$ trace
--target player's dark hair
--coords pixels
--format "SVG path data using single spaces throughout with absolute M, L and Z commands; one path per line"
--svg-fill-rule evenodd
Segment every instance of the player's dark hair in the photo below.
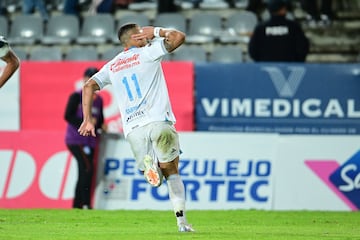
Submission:
M 126 23 L 119 28 L 118 33 L 118 39 L 120 40 L 121 44 L 125 44 L 125 42 L 129 39 L 130 35 L 129 37 L 130 30 L 131 31 L 137 27 L 138 25 L 134 23 Z

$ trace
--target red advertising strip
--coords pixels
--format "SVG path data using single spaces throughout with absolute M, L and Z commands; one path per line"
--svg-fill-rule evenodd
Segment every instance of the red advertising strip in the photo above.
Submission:
M 71 208 L 77 176 L 77 169 L 76 162 L 68 152 L 64 143 L 64 133 L 59 131 L 22 131 L 20 132 L 0 132 L 0 208 Z
M 21 66 L 20 78 L 21 80 L 21 97 L 20 101 L 21 107 L 21 115 L 20 128 L 23 130 L 65 130 L 66 124 L 64 120 L 64 116 L 65 106 L 69 96 L 75 89 L 81 85 L 81 81 L 84 70 L 91 65 L 100 68 L 105 62 L 23 62 Z M 194 102 L 193 98 L 194 84 L 193 64 L 189 62 L 163 62 L 164 71 L 168 82 L 169 93 L 177 120 L 176 128 L 180 131 L 190 131 L 194 130 Z M 105 90 L 100 93 L 104 96 L 105 104 L 105 115 L 106 121 L 113 121 L 119 118 L 117 109 L 114 102 L 112 94 L 109 91 Z
M 193 63 L 189 62 L 163 62 L 163 67 L 165 76 L 167 80 L 169 93 L 173 108 L 177 121 L 176 125 L 176 129 L 180 131 L 194 131 L 194 68 Z

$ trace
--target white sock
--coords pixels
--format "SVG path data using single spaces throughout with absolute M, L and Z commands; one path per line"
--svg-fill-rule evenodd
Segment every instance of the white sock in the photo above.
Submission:
M 174 209 L 174 212 L 177 220 L 177 224 L 187 223 L 185 213 L 185 192 L 184 185 L 181 178 L 179 174 L 172 174 L 174 175 L 170 175 L 167 179 L 167 183 L 169 192 L 169 197 Z

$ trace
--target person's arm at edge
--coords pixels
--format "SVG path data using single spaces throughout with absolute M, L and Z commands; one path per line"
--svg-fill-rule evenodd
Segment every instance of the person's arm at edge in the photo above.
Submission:
M 82 97 L 83 117 L 83 121 L 79 129 L 78 130 L 79 134 L 83 136 L 88 136 L 90 135 L 96 137 L 95 128 L 94 124 L 92 120 L 92 115 L 91 110 L 93 102 L 93 95 L 95 91 L 100 90 L 100 88 L 96 82 L 96 81 L 90 78 L 83 86 Z
M 7 54 L 3 57 L 1 59 L 6 62 L 6 65 L 2 74 L 0 77 L 0 88 L 6 83 L 18 68 L 20 64 L 20 61 L 16 54 L 10 49 Z

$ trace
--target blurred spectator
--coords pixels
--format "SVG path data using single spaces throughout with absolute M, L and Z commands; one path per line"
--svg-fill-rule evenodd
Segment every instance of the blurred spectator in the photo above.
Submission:
M 35 11 L 36 8 L 40 13 L 44 21 L 48 21 L 49 19 L 49 15 L 46 6 L 45 2 L 42 0 L 23 0 L 23 14 L 33 14 Z
M 258 18 L 259 21 L 262 21 L 261 16 L 263 12 L 266 8 L 266 5 L 263 0 L 249 0 L 246 9 L 248 11 L 250 11 L 256 14 Z
M 248 48 L 250 56 L 253 60 L 258 62 L 262 61 L 269 62 L 304 62 L 309 51 L 309 41 L 305 35 L 300 25 L 294 20 L 288 19 L 286 18 L 287 10 L 287 2 L 284 0 L 270 0 L 267 6 L 271 15 L 270 19 L 257 25 L 252 36 L 251 36 Z
M 309 23 L 310 26 L 315 26 L 316 24 L 325 25 L 329 24 L 334 18 L 335 16 L 333 9 L 333 1 L 331 0 L 320 0 L 320 3 L 316 0 L 302 0 L 302 6 L 304 10 L 307 14 L 307 19 Z
M 63 13 L 66 14 L 75 15 L 79 17 L 80 15 L 80 9 L 79 0 L 64 0 L 64 4 Z
M 175 4 L 175 0 L 157 0 L 157 13 L 167 13 L 176 12 L 178 11 L 180 7 L 179 6 Z
M 102 13 L 113 13 L 115 8 L 115 4 L 114 0 L 92 0 L 89 10 L 89 11 L 91 14 Z
M 82 106 L 82 91 L 80 90 L 72 93 L 69 98 L 66 107 L 64 117 L 67 123 L 65 142 L 68 149 L 75 158 L 78 165 L 78 179 L 76 185 L 73 203 L 73 208 L 87 209 L 91 209 L 91 198 L 92 182 L 94 171 L 94 164 L 95 152 L 98 142 L 98 138 L 91 136 L 81 136 L 77 131 L 83 121 Z M 92 108 L 92 120 L 95 125 L 97 131 L 100 129 L 104 129 L 103 101 L 100 95 L 94 94 L 93 99 L 94 97 Z M 99 70 L 91 66 L 85 70 L 83 78 L 84 83 Z

